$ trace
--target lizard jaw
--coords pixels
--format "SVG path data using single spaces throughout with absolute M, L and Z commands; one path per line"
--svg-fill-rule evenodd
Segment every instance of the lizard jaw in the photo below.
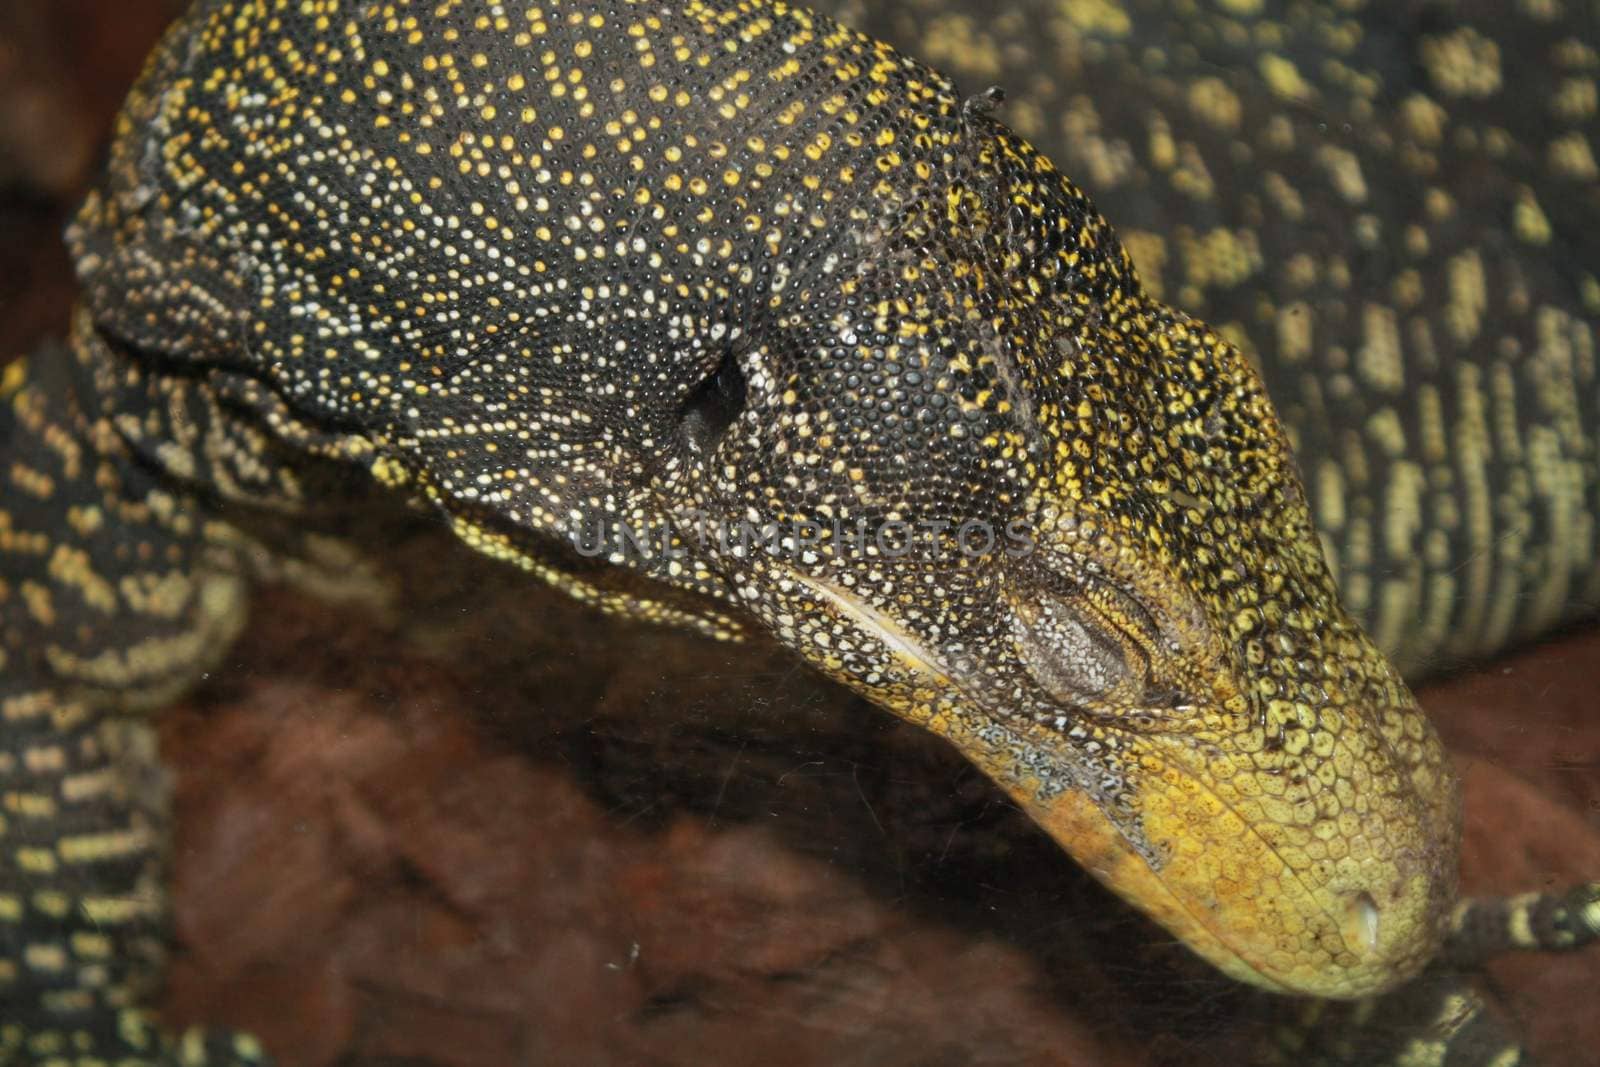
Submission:
M 936 653 L 870 604 L 835 584 L 791 572 L 823 608 L 879 643 L 902 674 L 889 689 L 934 694 L 933 700 L 911 704 L 835 669 L 824 669 L 893 712 L 949 740 L 1026 810 L 1032 820 L 1101 882 L 1154 919 L 1209 962 L 1237 980 L 1279 993 L 1335 998 L 1361 997 L 1383 991 L 1416 974 L 1440 943 L 1455 879 L 1454 780 L 1435 783 L 1431 792 L 1449 794 L 1440 804 L 1426 802 L 1427 789 L 1396 781 L 1383 810 L 1367 814 L 1393 846 L 1364 838 L 1332 863 L 1311 855 L 1320 849 L 1274 798 L 1255 796 L 1207 770 L 1180 735 L 1121 733 L 1118 765 L 1134 779 L 1131 809 L 1120 809 L 1097 784 L 1102 771 L 1089 768 L 1069 736 L 1016 716 L 985 713 L 982 699 Z M 1315 864 L 1324 868 L 1314 880 L 1304 875 Z
M 1319 884 L 1305 876 L 1304 844 L 1287 836 L 1288 829 L 1250 812 L 1215 779 L 1147 738 L 1137 738 L 1131 760 L 1142 769 L 1132 822 L 1109 814 L 1111 808 L 1088 790 L 1006 786 L 1034 821 L 1100 881 L 1145 912 L 1209 962 L 1236 979 L 1279 993 L 1334 998 L 1363 997 L 1384 991 L 1414 975 L 1434 953 L 1442 938 L 1455 875 L 1455 834 L 1424 825 L 1414 834 L 1397 825 L 1404 817 L 1386 818 L 1386 827 L 1395 837 L 1439 842 L 1430 848 L 1367 849 L 1334 865 L 1334 874 Z M 1408 813 L 1426 823 L 1422 808 Z

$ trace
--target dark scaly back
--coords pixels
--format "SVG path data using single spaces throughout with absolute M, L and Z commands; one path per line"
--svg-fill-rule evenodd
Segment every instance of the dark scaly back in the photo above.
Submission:
M 820 0 L 818 5 L 950 72 L 969 90 L 997 83 L 1009 91 L 1003 117 L 1087 189 L 1117 228 L 1153 294 L 1220 327 L 1253 354 L 1296 448 L 1314 514 L 1348 606 L 1408 675 L 1423 675 L 1464 657 L 1486 655 L 1592 611 L 1600 600 L 1600 377 L 1596 367 L 1600 305 L 1600 7 L 1593 0 L 1395 4 L 1368 2 L 1019 0 L 998 7 L 953 0 L 873 4 Z

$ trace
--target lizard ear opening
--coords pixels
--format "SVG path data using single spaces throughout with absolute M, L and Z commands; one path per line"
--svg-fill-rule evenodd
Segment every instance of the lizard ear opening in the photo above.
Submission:
M 685 401 L 680 413 L 680 431 L 691 453 L 704 454 L 712 452 L 727 430 L 743 411 L 746 405 L 746 379 L 730 346 L 725 348 L 715 371 L 696 386 Z

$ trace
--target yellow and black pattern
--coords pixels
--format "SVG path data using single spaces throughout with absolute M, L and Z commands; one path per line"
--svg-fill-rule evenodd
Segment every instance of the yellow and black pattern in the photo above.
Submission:
M 0 478 L 0 671 L 0 791 L 0 1004 L 0 1062 L 89 1064 L 135 1054 L 154 1061 L 183 1047 L 214 1062 L 251 1062 L 260 1056 L 249 1039 L 191 1034 L 179 1039 L 162 1036 L 137 1009 L 155 984 L 164 950 L 167 786 L 150 726 L 127 712 L 167 699 L 205 670 L 242 623 L 244 588 L 239 553 L 222 530 L 177 487 L 134 464 L 109 423 L 82 405 L 73 379 L 102 357 L 90 338 L 80 337 L 76 353 L 49 349 L 7 370 L 0 424 L 6 459 Z
M 1421 977 L 1385 997 L 1353 1002 L 1318 1001 L 1305 1006 L 1291 1024 L 1279 1030 L 1272 1050 L 1263 1056 L 1263 1062 L 1277 1065 L 1310 1064 L 1350 1065 L 1381 1064 L 1402 1067 L 1533 1067 L 1534 1062 L 1488 1009 L 1482 993 L 1453 974 L 1431 968 Z
M 818 0 L 972 86 L 1002 84 L 1010 94 L 1003 117 L 1085 187 L 1116 226 L 1150 292 L 1210 322 L 1250 351 L 1295 445 L 1312 510 L 1347 607 L 1409 679 L 1500 650 L 1600 605 L 1600 429 L 1600 9 L 1590 0 L 1455 0 L 1417 5 L 1281 0 L 1022 0 L 984 7 L 943 0 Z
M 1460 965 L 1472 965 L 1509 951 L 1568 951 L 1586 946 L 1600 937 L 1600 883 L 1589 883 L 1561 893 L 1533 892 L 1509 898 L 1469 899 L 1460 901 L 1452 915 L 1450 931 L 1441 958 Z
M 962 95 L 946 76 L 834 21 L 774 2 L 205 0 L 168 34 L 127 101 L 107 170 L 69 234 L 84 291 L 68 355 L 45 353 L 9 378 L 0 593 L 5 680 L 1 981 L 24 1010 L 0 1049 L 37 1059 L 255 1059 L 248 1038 L 156 1039 L 129 1010 L 159 953 L 164 794 L 142 725 L 125 714 L 192 681 L 241 623 L 249 578 L 307 573 L 295 516 L 357 507 L 375 487 L 430 504 L 470 547 L 534 572 L 599 607 L 733 637 L 762 626 L 819 669 L 954 743 L 1088 868 L 1229 974 L 1272 990 L 1342 998 L 1382 992 L 1418 973 L 1446 937 L 1456 888 L 1457 786 L 1438 741 L 1395 668 L 1342 605 L 1290 454 L 1298 441 L 1347 592 L 1382 635 L 1391 611 L 1423 612 L 1427 646 L 1390 642 L 1408 663 L 1473 651 L 1566 617 L 1594 591 L 1594 383 L 1583 271 L 1549 251 L 1496 258 L 1546 304 L 1522 320 L 1488 298 L 1476 205 L 1457 194 L 1457 226 L 1423 234 L 1412 289 L 1380 283 L 1376 254 L 1411 202 L 1440 203 L 1388 126 L 1305 160 L 1304 116 L 1186 76 L 1187 51 L 1131 44 L 1138 7 L 1065 1 L 1046 22 L 1080 43 L 1037 68 L 1081 79 L 1092 60 L 1181 97 L 1215 137 L 1180 133 L 1168 102 L 1142 113 L 1157 167 L 1116 172 L 1157 202 L 1182 206 L 1168 246 L 1135 232 L 1131 255 L 1081 191 L 993 114 L 999 94 Z M 1264 19 L 1262 3 L 1225 1 L 1210 31 L 1292 101 L 1356 108 L 1366 20 Z M 1250 307 L 1214 329 L 1157 299 L 1197 306 L 1251 276 L 1248 234 L 1196 224 L 1223 203 L 1221 158 L 1243 176 L 1280 175 L 1240 198 L 1279 248 L 1312 218 L 1339 229 L 1268 265 Z M 1287 430 L 1234 334 L 1285 324 L 1267 380 L 1290 383 Z M 1523 529 L 1452 609 L 1442 560 L 1474 560 Z M 658 549 L 583 550 L 590 521 L 658 534 Z M 1454 322 L 1461 351 L 1440 341 L 1410 364 L 1395 338 L 1439 337 Z M 1501 153 L 1496 176 L 1543 189 L 1519 153 Z M 107 900 L 138 902 L 117 931 L 87 923 Z M 1348 225 L 1368 197 L 1394 197 L 1398 213 Z M 1593 212 L 1593 182 L 1541 212 Z M 1082 105 L 1056 88 L 1051 122 L 1083 121 Z M 1296 300 L 1319 316 L 1309 339 L 1281 312 Z M 1540 349 L 1503 343 L 1529 322 L 1544 330 Z M 763 544 L 725 536 L 742 523 L 774 532 Z M 1008 115 L 1037 126 L 1023 83 Z M 1345 326 L 1370 331 L 1367 348 L 1336 340 Z M 1338 312 L 1357 290 L 1371 313 Z M 1460 286 L 1430 289 L 1438 264 Z

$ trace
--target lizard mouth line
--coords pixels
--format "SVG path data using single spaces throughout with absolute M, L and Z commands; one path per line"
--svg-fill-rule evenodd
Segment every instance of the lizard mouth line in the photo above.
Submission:
M 795 572 L 795 579 L 854 621 L 859 628 L 875 635 L 900 658 L 919 673 L 955 690 L 966 700 L 971 696 L 955 675 L 913 637 L 881 612 L 831 583 Z

